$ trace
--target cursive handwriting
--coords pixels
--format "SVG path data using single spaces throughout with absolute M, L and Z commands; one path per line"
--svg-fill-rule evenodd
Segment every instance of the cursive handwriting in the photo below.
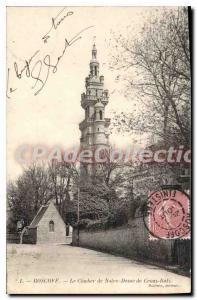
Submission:
M 56 61 L 55 64 L 52 64 L 51 61 L 51 57 L 48 53 L 44 58 L 43 61 L 39 60 L 36 64 L 36 65 L 34 66 L 39 65 L 38 73 L 37 76 L 35 76 L 34 71 L 35 68 L 32 69 L 31 75 L 36 81 L 34 87 L 36 87 L 39 82 L 41 86 L 35 93 L 35 96 L 39 94 L 40 92 L 44 87 L 48 79 L 50 71 L 51 68 L 52 70 L 52 72 L 55 73 L 57 72 L 57 67 L 61 60 L 65 54 L 67 48 L 71 46 L 80 39 L 82 38 L 81 33 L 93 27 L 94 26 L 90 26 L 85 28 L 79 32 L 70 40 L 68 41 L 65 37 L 64 43 L 64 47 L 59 56 L 58 56 Z M 45 77 L 44 81 L 40 76 L 43 65 L 44 66 L 46 67 Z
M 25 66 L 19 71 L 21 72 L 19 72 L 17 63 L 15 61 L 14 63 L 14 67 L 17 78 L 21 79 L 22 77 L 23 72 L 26 71 L 25 73 L 27 77 L 30 77 L 31 74 L 30 69 L 30 65 L 33 59 L 39 52 L 39 50 L 37 50 L 29 60 L 25 60 Z
M 51 18 L 52 24 L 50 30 L 42 37 L 42 41 L 43 39 L 44 43 L 48 43 L 47 42 L 50 37 L 49 33 L 53 30 L 56 30 L 58 27 L 65 19 L 66 18 L 72 15 L 73 15 L 74 12 L 70 11 L 69 11 L 59 19 L 59 18 L 65 10 L 66 8 L 65 6 L 56 16 Z
M 6 97 L 9 99 L 12 97 L 9 96 L 9 92 L 10 94 L 17 90 L 17 88 L 14 88 L 16 89 L 9 87 L 10 72 L 10 68 L 8 68 L 7 79 L 6 93 Z
M 85 31 L 95 26 L 90 26 L 83 29 L 70 39 L 71 40 L 64 39 L 64 46 L 60 53 L 60 54 L 57 58 L 53 59 L 55 63 L 53 63 L 50 55 L 46 54 L 42 59 L 36 60 L 37 55 L 41 51 L 37 50 L 28 60 L 25 60 L 25 64 L 20 71 L 17 62 L 14 62 L 14 69 L 16 77 L 20 80 L 25 76 L 34 80 L 34 85 L 33 83 L 32 89 L 36 90 L 34 94 L 35 96 L 39 94 L 46 84 L 50 73 L 51 69 L 52 73 L 56 73 L 60 62 L 65 54 L 67 48 L 72 46 L 75 43 L 82 38 L 81 34 Z M 6 90 L 10 92 L 10 93 L 14 91 L 13 89 Z M 8 69 L 8 81 L 9 79 L 9 75 L 10 69 Z M 7 97 L 10 98 L 8 94 L 7 92 Z

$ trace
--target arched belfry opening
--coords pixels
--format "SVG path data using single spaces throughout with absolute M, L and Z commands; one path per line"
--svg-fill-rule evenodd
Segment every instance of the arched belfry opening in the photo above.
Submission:
M 103 118 L 103 112 L 100 110 L 99 112 L 100 120 L 104 119 Z
M 95 66 L 94 69 L 95 76 L 97 76 L 97 66 Z
M 86 113 L 86 118 L 89 118 L 90 114 L 90 111 L 89 106 L 87 106 L 85 111 Z

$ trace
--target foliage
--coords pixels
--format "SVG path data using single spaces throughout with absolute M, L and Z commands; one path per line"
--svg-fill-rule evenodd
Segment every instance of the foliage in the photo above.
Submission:
M 25 225 L 29 224 L 37 212 L 39 208 L 42 204 L 46 203 L 51 196 L 50 191 L 48 188 L 48 181 L 49 177 L 44 166 L 39 166 L 33 165 L 25 170 L 23 174 L 14 182 L 9 182 L 7 189 L 7 206 L 11 220 L 7 223 L 12 227 L 18 220 L 24 220 Z
M 60 212 L 63 216 L 67 200 L 69 202 L 69 181 L 71 177 L 70 172 L 70 166 L 64 165 L 58 166 L 54 164 L 47 166 L 43 164 L 32 164 L 29 168 L 25 169 L 22 175 L 14 182 L 9 182 L 7 188 L 7 204 L 8 216 L 9 216 L 7 224 L 9 229 L 13 231 L 14 227 L 16 230 L 16 225 L 17 221 L 22 220 L 24 221 L 24 225 L 29 225 L 38 211 L 41 205 L 46 204 L 49 199 L 55 199 Z
M 7 191 L 8 213 L 8 227 L 9 231 L 16 230 L 16 222 L 23 219 L 25 226 L 30 224 L 40 207 L 42 205 L 47 203 L 49 199 L 54 199 L 59 211 L 66 222 L 72 225 L 80 221 L 81 226 L 87 225 L 89 221 L 103 220 L 107 219 L 109 223 L 115 226 L 122 223 L 127 222 L 128 217 L 127 213 L 129 200 L 125 198 L 119 198 L 116 191 L 117 187 L 121 185 L 127 179 L 121 171 L 120 165 L 115 173 L 115 165 L 111 166 L 107 165 L 106 168 L 110 168 L 110 172 L 107 170 L 107 176 L 98 176 L 89 180 L 86 177 L 85 182 L 81 179 L 77 169 L 72 165 L 59 165 L 55 164 L 49 165 L 37 165 L 35 164 L 24 170 L 23 174 L 14 182 L 8 183 Z M 70 193 L 71 191 L 73 195 L 71 200 Z M 78 208 L 79 210 L 79 221 L 78 218 Z

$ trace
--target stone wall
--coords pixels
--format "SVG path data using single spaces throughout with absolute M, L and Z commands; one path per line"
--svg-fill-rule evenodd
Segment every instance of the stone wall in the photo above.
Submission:
M 149 261 L 158 262 L 166 264 L 172 264 L 174 261 L 174 240 L 150 240 L 148 232 L 144 225 L 143 220 L 141 217 L 133 219 L 129 224 L 125 226 L 112 229 L 91 231 L 85 230 L 79 230 L 79 246 L 85 247 L 115 254 L 118 254 L 127 257 L 144 261 Z M 73 236 L 73 245 L 78 245 L 78 236 L 77 229 L 74 229 Z
M 37 236 L 37 228 L 28 228 L 30 229 L 26 229 L 22 235 L 22 243 L 25 244 L 36 244 Z
M 19 244 L 20 242 L 20 237 L 19 233 L 7 233 L 7 237 L 6 235 L 7 239 L 7 243 L 12 243 Z

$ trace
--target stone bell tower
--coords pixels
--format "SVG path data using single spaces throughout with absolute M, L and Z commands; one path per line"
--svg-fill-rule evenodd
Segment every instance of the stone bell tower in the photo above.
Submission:
M 90 62 L 90 73 L 88 77 L 86 77 L 85 82 L 86 92 L 81 95 L 81 105 L 85 112 L 85 117 L 83 121 L 79 124 L 79 128 L 81 132 L 81 137 L 80 141 L 81 149 L 94 149 L 100 146 L 104 146 L 109 147 L 108 136 L 109 138 L 108 128 L 110 124 L 110 119 L 105 117 L 105 107 L 108 103 L 109 96 L 108 95 L 108 90 L 104 88 L 104 76 L 99 76 L 99 63 L 97 59 L 97 49 L 94 43 L 92 51 L 92 58 Z M 86 171 L 89 175 L 93 175 L 95 164 L 86 165 Z

